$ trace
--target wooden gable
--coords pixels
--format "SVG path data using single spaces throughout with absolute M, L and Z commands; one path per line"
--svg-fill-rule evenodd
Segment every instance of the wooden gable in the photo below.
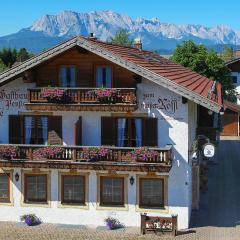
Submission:
M 100 65 L 112 67 L 113 77 L 113 87 L 120 88 L 130 88 L 135 87 L 136 83 L 136 78 L 134 73 L 97 55 L 88 51 L 84 50 L 79 47 L 76 47 L 63 53 L 43 64 L 35 68 L 33 72 L 35 81 L 37 82 L 37 86 L 41 87 L 46 86 L 59 86 L 59 70 L 61 66 L 77 66 L 77 87 L 95 87 L 95 68 Z

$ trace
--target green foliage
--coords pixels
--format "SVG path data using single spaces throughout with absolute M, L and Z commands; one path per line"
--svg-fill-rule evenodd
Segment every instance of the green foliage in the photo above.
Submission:
M 1 59 L 0 60 L 0 73 L 8 69 L 6 65 L 3 63 Z
M 229 61 L 233 59 L 234 59 L 234 53 L 233 49 L 229 47 L 225 47 L 221 53 L 220 56 L 225 62 Z
M 0 50 L 0 71 L 2 71 L 6 69 L 7 68 L 11 68 L 14 63 L 17 62 L 21 62 L 25 61 L 34 55 L 29 53 L 28 53 L 26 49 L 25 48 L 21 48 L 18 52 L 16 49 L 6 48 L 2 48 L 4 49 Z
M 17 53 L 17 62 L 23 62 L 30 58 L 30 55 L 29 54 L 25 48 L 21 48 Z
M 128 31 L 124 29 L 120 29 L 122 30 L 119 30 L 111 40 L 111 43 L 116 44 L 122 45 L 125 46 L 131 46 L 133 44 L 133 40 L 130 39 Z
M 0 50 L 0 58 L 4 64 L 5 65 L 8 67 L 10 67 L 16 62 L 17 58 L 17 51 L 16 49 L 4 48 L 3 48 L 1 52 Z
M 185 41 L 182 45 L 178 45 L 171 58 L 175 62 L 184 66 L 208 78 L 221 83 L 222 85 L 223 97 L 229 101 L 236 102 L 236 95 L 232 81 L 231 77 L 231 73 L 225 64 L 224 60 L 219 57 L 216 52 L 212 51 L 208 51 L 204 45 L 197 45 L 192 41 Z

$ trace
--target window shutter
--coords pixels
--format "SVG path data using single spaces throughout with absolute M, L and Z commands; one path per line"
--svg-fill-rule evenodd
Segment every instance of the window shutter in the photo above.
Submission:
M 49 125 L 48 134 L 48 138 L 49 136 L 48 143 L 51 145 L 62 145 L 62 117 L 60 116 L 51 116 L 47 119 L 49 119 L 48 127 Z
M 116 131 L 117 127 L 116 118 L 112 117 L 102 117 L 101 120 L 101 144 L 103 145 L 107 145 L 111 146 L 116 145 Z
M 23 121 L 23 116 L 19 115 L 9 115 L 9 143 L 12 144 L 20 144 L 24 143 L 24 135 L 23 126 L 24 128 Z
M 78 121 L 75 123 L 75 145 L 81 146 L 82 144 L 82 117 L 79 117 Z
M 143 118 L 142 121 L 142 142 L 143 146 L 154 146 L 152 147 L 158 146 L 158 140 L 157 142 L 158 135 L 157 118 Z

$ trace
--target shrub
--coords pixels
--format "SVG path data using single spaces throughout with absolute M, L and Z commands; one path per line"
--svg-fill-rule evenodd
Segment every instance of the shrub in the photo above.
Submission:
M 39 218 L 34 214 L 27 214 L 22 216 L 21 215 L 20 220 L 25 222 L 25 224 L 29 225 L 27 226 L 32 226 L 40 224 L 41 222 L 40 218 Z
M 111 230 L 112 230 L 124 227 L 124 225 L 120 223 L 118 219 L 112 217 L 108 217 L 104 220 L 106 224 L 106 225 L 110 231 Z

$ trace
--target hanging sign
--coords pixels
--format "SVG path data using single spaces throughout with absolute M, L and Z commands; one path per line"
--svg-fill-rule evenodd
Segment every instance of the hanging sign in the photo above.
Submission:
M 208 143 L 204 145 L 203 148 L 203 152 L 204 156 L 210 158 L 214 156 L 215 154 L 215 146 L 213 144 L 209 143 Z

